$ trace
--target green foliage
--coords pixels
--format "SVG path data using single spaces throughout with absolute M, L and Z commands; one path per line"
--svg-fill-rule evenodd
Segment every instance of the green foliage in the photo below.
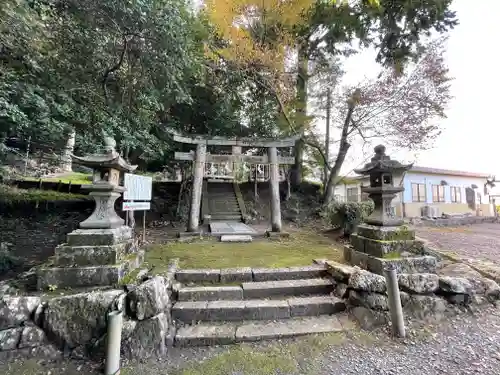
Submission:
M 0 184 L 0 204 L 9 205 L 13 204 L 33 202 L 33 203 L 40 202 L 38 203 L 44 202 L 63 201 L 89 199 L 89 196 L 65 193 L 49 190 L 44 190 L 30 189 L 28 190 L 15 188 L 7 185 Z
M 22 263 L 21 259 L 17 257 L 12 254 L 9 248 L 12 245 L 4 242 L 0 242 L 0 274 L 1 274 L 10 270 L 18 266 Z
M 343 228 L 346 235 L 350 234 L 354 228 L 373 212 L 374 206 L 373 201 L 367 201 L 365 202 L 335 202 L 327 207 L 325 215 L 330 224 L 337 228 Z

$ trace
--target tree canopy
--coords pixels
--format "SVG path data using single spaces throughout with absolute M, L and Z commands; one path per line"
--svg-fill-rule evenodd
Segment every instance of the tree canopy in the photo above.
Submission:
M 196 12 L 188 0 L 3 0 L 0 5 L 0 137 L 14 136 L 50 144 L 63 144 L 68 134 L 76 130 L 78 148 L 83 151 L 95 148 L 105 133 L 114 136 L 123 154 L 133 162 L 148 163 L 168 160 L 174 147 L 165 132 L 165 128 L 174 128 L 185 133 L 236 136 L 276 136 L 299 132 L 309 139 L 311 113 L 308 108 L 316 90 L 310 82 L 342 68 L 337 57 L 371 46 L 377 49 L 377 62 L 405 74 L 405 68 L 418 61 L 430 47 L 428 37 L 431 32 L 444 33 L 458 22 L 449 8 L 451 0 L 369 0 L 347 1 L 299 0 L 288 1 L 206 0 L 201 11 Z M 421 133 L 422 127 L 414 129 L 413 145 L 422 144 L 432 132 Z M 302 163 L 303 155 L 298 147 L 298 162 Z M 427 111 L 426 116 L 441 114 Z

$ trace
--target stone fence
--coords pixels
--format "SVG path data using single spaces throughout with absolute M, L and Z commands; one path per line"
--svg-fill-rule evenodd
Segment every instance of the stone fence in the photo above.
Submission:
M 409 224 L 415 227 L 421 227 L 425 226 L 440 227 L 457 226 L 477 224 L 486 223 L 498 223 L 498 217 L 482 216 L 457 216 L 455 217 L 451 216 L 449 217 L 432 219 L 434 218 L 421 218 L 416 220 L 412 219 Z
M 495 302 L 500 299 L 500 287 L 496 282 L 485 277 L 463 264 L 457 263 L 445 267 L 441 270 L 439 275 L 430 273 L 399 274 L 398 279 L 402 305 L 405 313 L 418 319 L 439 318 L 450 315 L 454 315 L 465 309 Z M 334 262 L 326 261 L 329 271 L 336 283 L 335 294 L 339 297 L 347 300 L 353 314 L 363 327 L 387 324 L 390 320 L 386 281 L 384 276 L 378 275 L 360 268 Z
M 174 333 L 174 326 L 171 319 L 172 292 L 172 284 L 175 272 L 174 268 L 164 276 L 155 276 L 144 281 L 138 285 L 128 285 L 121 289 L 100 290 L 87 293 L 55 296 L 46 295 L 38 296 L 14 295 L 17 291 L 5 284 L 0 287 L 0 361 L 7 361 L 15 358 L 38 357 L 53 359 L 62 358 L 63 354 L 76 358 L 83 358 L 88 356 L 99 357 L 104 354 L 107 328 L 107 312 L 121 310 L 124 314 L 122 334 L 122 355 L 126 358 L 139 358 L 160 357 L 166 353 L 166 346 L 173 345 Z

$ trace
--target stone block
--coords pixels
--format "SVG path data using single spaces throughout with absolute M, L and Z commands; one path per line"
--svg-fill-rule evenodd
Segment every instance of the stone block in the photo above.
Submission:
M 385 267 L 389 264 L 393 264 L 396 268 L 397 273 L 436 273 L 437 262 L 436 258 L 429 256 L 402 257 L 398 259 L 385 259 L 372 256 L 368 254 L 357 251 L 347 246 L 344 246 L 344 258 L 348 260 L 351 264 L 365 269 L 383 276 Z
M 384 311 L 389 310 L 388 296 L 382 294 L 351 290 L 349 293 L 349 303 L 354 306 L 361 306 L 375 310 L 382 310 Z
M 48 340 L 44 331 L 38 327 L 34 326 L 28 326 L 24 327 L 18 347 L 21 349 L 22 348 L 35 347 L 48 344 Z
M 77 229 L 67 235 L 67 244 L 70 246 L 105 246 L 114 245 L 132 239 L 132 228 L 125 226 L 119 226 L 121 227 L 110 229 Z
M 424 253 L 424 245 L 422 241 L 414 240 L 388 241 L 375 240 L 363 237 L 358 234 L 352 234 L 350 238 L 352 247 L 358 251 L 366 253 L 374 256 L 383 258 L 391 254 L 401 254 L 407 252 L 414 254 L 420 255 Z
M 349 279 L 348 286 L 349 288 L 368 292 L 385 293 L 387 290 L 387 285 L 385 277 L 365 270 L 358 269 L 353 273 Z
M 168 287 L 168 282 L 164 277 L 156 276 L 151 279 L 144 282 L 128 293 L 127 298 L 129 310 L 136 319 L 143 320 L 154 316 L 170 308 L 171 304 Z
M 185 287 L 179 290 L 178 295 L 178 301 L 206 301 L 229 300 L 243 300 L 243 291 L 241 287 L 234 286 L 216 286 L 214 287 Z
M 347 283 L 352 273 L 356 272 L 356 268 L 349 265 L 336 262 L 332 261 L 326 261 L 327 268 L 327 272 L 337 281 Z
M 190 282 L 194 283 L 199 282 L 219 282 L 220 278 L 221 270 L 219 269 L 181 269 L 176 272 L 175 276 L 176 280 L 182 283 L 190 283 Z
M 23 330 L 23 328 L 13 328 L 9 329 L 0 331 L 0 351 L 12 350 L 17 348 L 18 343 L 20 342 L 21 334 Z
M 379 311 L 368 308 L 361 306 L 357 306 L 351 309 L 351 313 L 363 329 L 370 330 L 381 326 L 385 326 L 390 322 L 390 317 L 388 311 Z
M 290 237 L 290 233 L 286 232 L 279 232 L 267 231 L 266 234 L 269 239 L 274 240 L 286 239 Z
M 244 299 L 253 299 L 266 298 L 276 296 L 294 296 L 303 295 L 328 294 L 333 291 L 334 286 L 332 281 L 327 279 L 305 279 L 301 280 L 292 280 L 272 281 L 245 283 L 242 284 Z
M 414 295 L 410 295 L 408 303 L 404 307 L 406 312 L 410 314 L 418 319 L 426 319 L 431 317 L 439 319 L 443 317 L 448 307 L 445 299 L 434 296 Z
M 172 318 L 186 323 L 194 322 L 202 320 L 206 320 L 207 313 L 206 312 L 208 301 L 199 301 L 195 302 L 191 301 L 186 301 L 184 302 L 178 302 L 173 305 L 172 310 Z
M 415 240 L 415 231 L 407 228 L 403 226 L 397 227 L 385 227 L 377 226 L 366 224 L 361 224 L 357 226 L 357 234 L 360 236 L 371 239 L 384 241 L 407 240 Z
M 14 350 L 4 351 L 0 351 L 0 361 L 5 362 L 9 362 L 18 359 L 24 359 L 28 358 L 33 359 L 41 359 L 53 361 L 62 359 L 62 352 L 58 350 L 52 345 L 42 345 L 44 346 L 30 347 Z
M 403 290 L 407 291 L 411 293 L 422 294 L 433 293 L 437 291 L 439 286 L 439 279 L 438 275 L 430 273 L 418 273 L 414 274 L 398 274 L 398 280 L 399 288 Z
M 106 319 L 107 312 L 111 310 L 114 302 L 123 294 L 123 290 L 107 290 L 56 297 L 49 301 L 44 314 L 44 330 L 60 344 L 65 344 L 70 348 L 72 348 L 89 343 L 93 338 L 102 336 L 106 331 L 107 326 Z
M 3 330 L 20 326 L 26 321 L 30 320 L 33 314 L 41 302 L 41 298 L 36 296 L 8 296 L 6 295 L 0 298 L 0 330 Z
M 310 334 L 316 334 L 334 332 L 339 332 L 343 331 L 342 323 L 334 316 L 328 316 L 326 317 L 314 317 L 300 318 L 274 322 L 263 322 L 243 324 L 236 329 L 236 341 L 241 342 L 249 341 L 248 342 L 268 339 L 285 338 Z
M 263 281 L 294 280 L 302 279 L 315 278 L 322 277 L 326 275 L 326 267 L 322 265 L 311 265 L 309 266 L 292 267 L 284 268 L 271 268 L 253 269 L 253 280 L 258 282 Z
M 239 320 L 274 320 L 285 319 L 290 318 L 290 307 L 286 300 L 250 300 L 245 302 L 245 308 L 243 318 Z
M 64 267 L 55 267 L 39 268 L 37 271 L 37 289 L 42 290 L 47 289 L 50 285 L 54 285 L 60 288 L 67 287 L 74 288 L 78 287 L 101 286 L 110 286 L 118 284 L 129 272 L 140 266 L 143 260 L 144 252 L 137 253 L 128 255 L 124 260 L 119 263 L 114 265 L 94 266 Z
M 250 235 L 222 235 L 220 239 L 221 242 L 241 242 L 245 243 L 252 242 L 252 236 Z
M 221 269 L 220 274 L 220 283 L 245 282 L 249 282 L 253 280 L 252 269 L 249 267 L 244 267 L 240 268 Z
M 225 345 L 232 344 L 235 342 L 236 326 L 230 325 L 196 325 L 192 326 L 185 326 L 178 329 L 175 339 L 175 346 L 183 347 L 198 346 Z
M 169 330 L 169 319 L 166 313 L 162 313 L 148 319 L 138 322 L 131 333 L 124 339 L 122 339 L 122 351 L 125 358 L 132 359 L 145 359 L 157 357 L 163 357 L 167 353 L 166 340 Z
M 338 298 L 330 296 L 312 296 L 314 297 L 294 298 L 288 299 L 287 301 L 290 307 L 290 311 L 291 317 L 304 316 L 311 316 L 328 315 L 343 311 L 346 309 L 346 304 Z
M 199 320 L 216 321 L 234 321 L 243 320 L 244 313 L 246 308 L 245 302 L 241 300 L 242 301 L 212 301 L 208 302 L 204 318 Z
M 56 247 L 55 251 L 54 264 L 61 267 L 78 265 L 81 266 L 106 265 L 111 265 L 119 263 L 132 245 L 132 239 L 126 242 L 113 245 L 103 246 L 75 246 L 61 245 Z

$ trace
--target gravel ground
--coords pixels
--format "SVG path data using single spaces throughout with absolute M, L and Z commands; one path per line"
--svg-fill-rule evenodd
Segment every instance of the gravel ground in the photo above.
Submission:
M 309 338 L 277 341 L 247 345 L 243 347 L 234 346 L 226 348 L 175 349 L 171 351 L 167 360 L 140 364 L 129 363 L 122 369 L 122 375 L 193 375 L 197 374 L 212 375 L 341 375 L 353 374 L 366 375 L 375 374 L 426 375 L 449 374 L 458 375 L 465 374 L 500 375 L 500 309 L 493 308 L 475 316 L 463 315 L 439 324 L 418 326 L 414 322 L 408 331 L 408 338 L 404 340 L 390 339 L 384 330 L 368 334 L 356 330 L 346 336 L 338 337 L 332 341 L 332 337 L 328 338 L 326 347 Z M 44 374 L 49 375 L 98 374 L 96 368 L 81 362 L 62 363 L 42 366 L 31 361 L 0 366 L 0 373 L 7 375 L 27 375 Z
M 462 256 L 478 259 L 485 259 L 496 263 L 500 258 L 500 224 L 496 223 L 485 223 L 466 226 L 454 227 L 420 227 L 416 228 L 416 235 L 429 241 L 436 248 L 457 253 Z

